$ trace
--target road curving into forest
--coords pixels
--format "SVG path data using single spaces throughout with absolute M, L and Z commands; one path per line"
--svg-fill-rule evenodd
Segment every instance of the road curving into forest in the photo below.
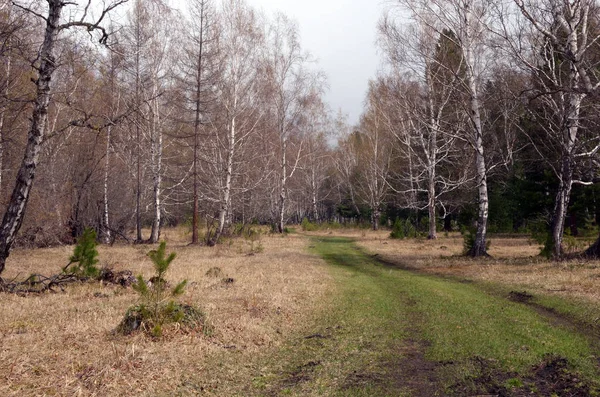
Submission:
M 310 249 L 325 259 L 336 282 L 336 288 L 302 335 L 295 338 L 265 364 L 271 368 L 270 374 L 255 379 L 252 394 L 267 395 L 409 396 L 484 395 L 515 396 L 540 395 L 578 396 L 597 395 L 599 387 L 598 347 L 592 336 L 579 331 L 566 321 L 560 321 L 526 304 L 490 291 L 476 283 L 421 274 L 396 267 L 360 250 L 351 239 L 336 237 L 314 237 Z

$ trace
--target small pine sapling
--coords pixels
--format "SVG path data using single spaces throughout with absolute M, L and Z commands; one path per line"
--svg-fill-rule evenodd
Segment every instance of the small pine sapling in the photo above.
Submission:
M 155 337 L 162 336 L 163 325 L 171 323 L 175 323 L 193 328 L 197 328 L 203 324 L 204 316 L 199 310 L 191 306 L 179 303 L 175 299 L 183 294 L 188 280 L 183 280 L 173 288 L 169 287 L 165 277 L 171 263 L 176 257 L 175 253 L 166 254 L 166 242 L 161 242 L 158 249 L 150 251 L 148 255 L 153 263 L 156 274 L 147 283 L 140 274 L 132 288 L 140 295 L 140 303 L 130 308 L 118 328 L 119 331 L 125 334 L 129 334 L 140 328 L 148 332 Z
M 78 240 L 72 256 L 69 258 L 70 262 L 63 269 L 64 273 L 75 275 L 79 277 L 90 278 L 97 278 L 101 271 L 96 267 L 97 261 L 98 252 L 96 248 L 97 244 L 97 236 L 95 230 L 86 227 L 83 234 Z M 74 266 L 70 265 L 78 264 Z

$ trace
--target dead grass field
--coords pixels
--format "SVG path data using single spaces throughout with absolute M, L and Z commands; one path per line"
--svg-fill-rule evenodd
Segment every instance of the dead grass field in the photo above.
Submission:
M 398 240 L 388 239 L 389 231 L 347 231 L 346 235 L 356 238 L 359 245 L 373 254 L 377 254 L 383 259 L 426 272 L 505 284 L 525 288 L 529 291 L 579 298 L 595 303 L 600 303 L 600 261 L 573 260 L 562 262 L 555 262 L 539 257 L 540 246 L 530 241 L 526 237 L 518 238 L 492 237 L 489 252 L 492 258 L 484 259 L 471 259 L 460 256 L 463 249 L 463 240 L 460 234 L 454 233 L 447 237 L 441 235 L 438 240 L 414 239 Z
M 167 278 L 175 282 L 188 278 L 189 284 L 182 301 L 200 306 L 207 315 L 213 334 L 182 334 L 171 328 L 160 341 L 141 335 L 126 337 L 112 334 L 127 309 L 138 301 L 134 291 L 111 285 L 85 284 L 68 287 L 66 292 L 24 297 L 0 294 L 0 396 L 106 396 L 247 395 L 253 382 L 261 372 L 261 357 L 266 357 L 313 320 L 315 308 L 321 308 L 332 296 L 335 284 L 322 260 L 306 251 L 310 241 L 305 236 L 293 234 L 286 237 L 263 235 L 259 243 L 236 238 L 215 248 L 187 246 L 188 237 L 181 229 L 171 229 L 164 232 L 168 252 L 174 251 L 178 253 Z M 507 284 L 545 293 L 581 298 L 594 303 L 600 302 L 600 262 L 552 262 L 538 258 L 539 247 L 522 238 L 492 238 L 491 259 L 477 260 L 461 257 L 463 238 L 457 234 L 430 241 L 424 239 L 390 240 L 388 231 L 348 230 L 313 233 L 353 237 L 363 249 L 383 259 L 425 272 Z M 14 250 L 8 262 L 4 278 L 25 278 L 31 273 L 54 274 L 67 263 L 73 247 L 59 247 L 50 249 Z M 100 247 L 100 265 L 110 265 L 116 270 L 128 269 L 147 278 L 152 275 L 152 265 L 146 254 L 153 247 L 145 245 Z M 207 271 L 216 267 L 222 270 L 218 276 L 208 276 Z M 262 245 L 262 252 L 251 253 L 251 243 L 255 249 Z M 225 278 L 232 278 L 234 283 L 224 283 Z
M 215 248 L 187 246 L 187 237 L 179 230 L 166 230 L 163 236 L 167 243 L 167 250 L 178 252 L 166 279 L 174 281 L 188 279 L 189 283 L 182 301 L 201 306 L 214 330 L 210 336 L 169 332 L 159 341 L 140 335 L 125 337 L 112 334 L 128 307 L 137 302 L 134 290 L 88 283 L 69 287 L 66 292 L 24 297 L 6 294 L 0 296 L 0 396 L 135 396 L 140 395 L 165 396 L 201 394 L 230 395 L 243 394 L 242 390 L 252 381 L 252 362 L 261 355 L 280 345 L 285 338 L 304 324 L 319 300 L 332 285 L 323 261 L 307 252 L 308 239 L 298 235 L 261 237 L 263 252 L 250 255 L 250 243 L 240 238 Z M 51 249 L 15 250 L 8 261 L 4 278 L 24 277 L 33 272 L 49 275 L 58 272 L 67 262 L 73 247 L 60 247 Z M 100 265 L 111 265 L 117 270 L 128 269 L 149 277 L 152 273 L 151 261 L 146 256 L 151 246 L 129 246 L 99 247 Z M 220 277 L 206 276 L 207 270 L 218 266 L 222 272 Z M 222 278 L 232 278 L 234 283 L 224 283 Z

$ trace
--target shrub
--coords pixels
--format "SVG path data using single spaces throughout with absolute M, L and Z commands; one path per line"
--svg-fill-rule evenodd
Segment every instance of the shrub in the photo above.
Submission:
M 394 239 L 402 239 L 412 237 L 417 237 L 417 230 L 409 219 L 402 220 L 399 218 L 397 218 L 393 225 L 392 230 L 390 237 Z
M 171 263 L 176 257 L 175 253 L 166 254 L 166 242 L 161 242 L 157 250 L 152 250 L 148 254 L 153 263 L 156 274 L 147 283 L 140 274 L 133 286 L 134 290 L 139 293 L 140 303 L 129 308 L 124 318 L 118 326 L 117 331 L 127 335 L 139 329 L 149 333 L 155 337 L 161 337 L 163 330 L 163 325 L 175 323 L 189 330 L 204 328 L 204 315 L 200 310 L 189 305 L 179 303 L 175 299 L 184 293 L 188 280 L 183 280 L 171 289 L 164 277 Z
M 466 255 L 470 252 L 473 247 L 475 243 L 476 235 L 476 228 L 464 228 L 461 232 L 463 236 L 463 254 Z M 491 244 L 491 240 L 488 238 L 486 241 L 486 251 L 490 249 Z
M 320 228 L 318 224 L 310 222 L 308 219 L 309 218 L 304 217 L 301 223 L 302 230 L 305 231 L 316 231 Z
M 96 240 L 97 236 L 95 231 L 91 228 L 87 228 L 78 240 L 72 256 L 69 259 L 70 261 L 68 265 L 63 268 L 63 272 L 81 277 L 92 278 L 97 278 L 101 271 L 96 267 L 97 261 L 98 252 L 96 248 L 97 244 Z M 71 267 L 72 263 L 77 265 Z
M 392 228 L 392 232 L 390 233 L 390 237 L 394 239 L 403 239 L 406 237 L 404 231 L 404 226 L 402 221 L 398 218 L 397 218 L 394 223 Z

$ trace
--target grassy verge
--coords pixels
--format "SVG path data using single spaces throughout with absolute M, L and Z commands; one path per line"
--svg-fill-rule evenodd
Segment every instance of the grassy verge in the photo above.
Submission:
M 478 285 L 386 267 L 362 253 L 348 239 L 336 238 L 315 239 L 314 250 L 329 262 L 338 287 L 333 308 L 322 314 L 311 334 L 297 339 L 282 352 L 285 365 L 256 381 L 265 391 L 276 391 L 293 395 L 433 395 L 435 381 L 438 394 L 457 394 L 498 393 L 506 395 L 521 393 L 572 395 L 597 395 L 598 376 L 597 357 L 587 337 L 552 321 L 532 308 L 489 293 Z
M 265 364 L 271 369 L 253 379 L 259 394 L 304 395 L 376 396 L 381 395 L 411 395 L 410 389 L 394 383 L 394 365 L 389 365 L 399 358 L 395 353 L 401 350 L 404 340 L 408 335 L 409 313 L 404 309 L 405 303 L 390 298 L 388 281 L 372 263 L 365 262 L 363 255 L 356 251 L 348 248 L 349 240 L 341 238 L 331 238 L 324 240 L 316 240 L 312 248 L 331 264 L 330 271 L 335 279 L 335 289 L 330 291 L 312 322 L 305 327 L 303 332 Z

